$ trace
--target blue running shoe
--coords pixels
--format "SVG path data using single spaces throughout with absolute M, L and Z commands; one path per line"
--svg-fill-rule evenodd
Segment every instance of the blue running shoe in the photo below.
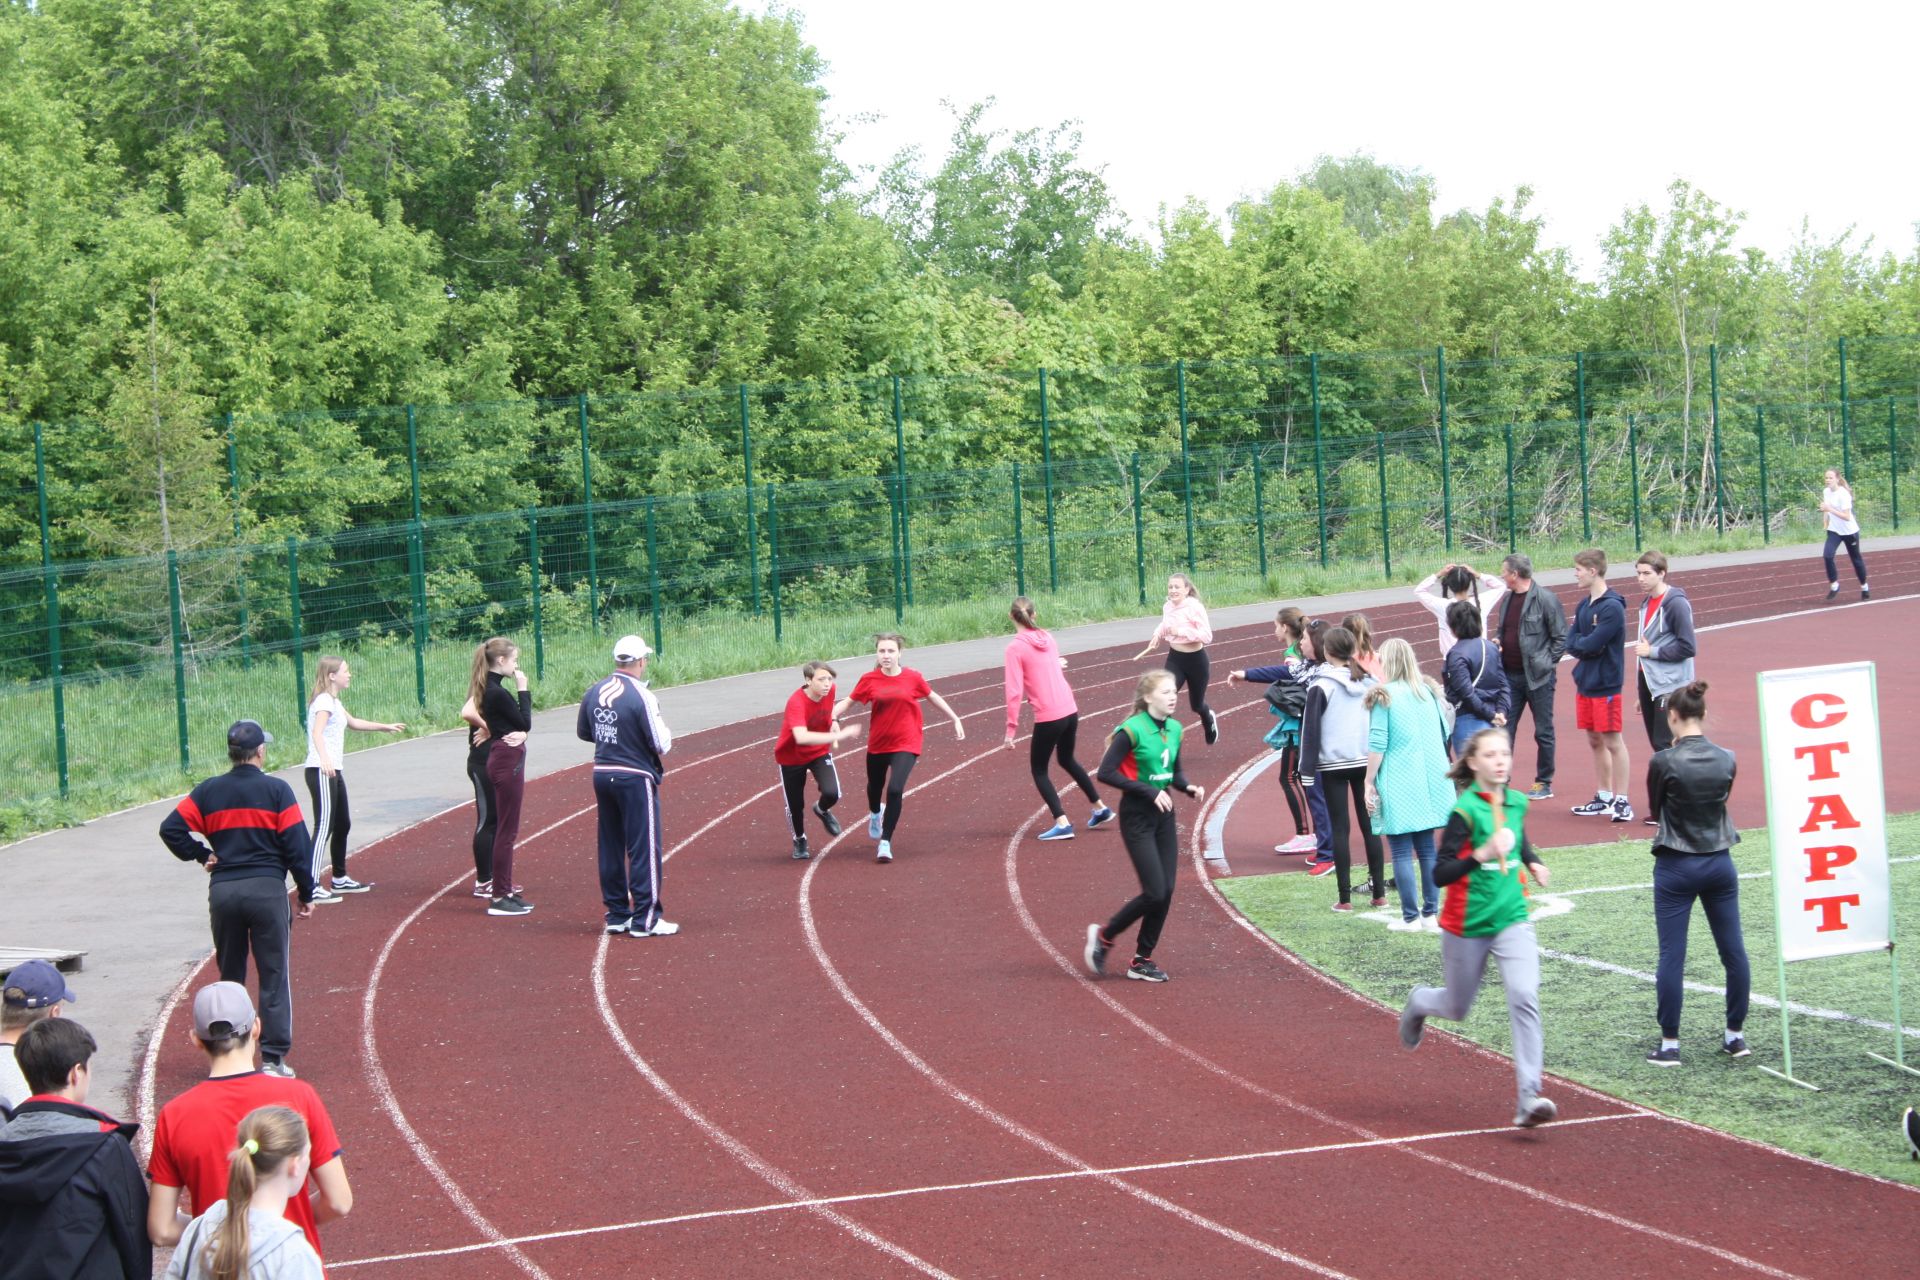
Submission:
M 867 833 L 870 839 L 877 840 L 881 839 L 883 834 L 883 811 L 870 814 L 867 826 Z
M 1051 841 L 1066 840 L 1074 838 L 1076 833 L 1070 820 L 1063 817 L 1054 825 L 1039 833 L 1038 839 L 1042 841 Z
M 1114 810 L 1102 804 L 1089 818 L 1086 825 L 1089 830 L 1095 829 L 1111 821 L 1117 816 Z

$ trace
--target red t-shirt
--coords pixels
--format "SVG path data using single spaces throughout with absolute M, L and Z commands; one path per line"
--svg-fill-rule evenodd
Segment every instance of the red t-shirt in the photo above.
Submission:
M 185 1189 L 195 1217 L 226 1198 L 230 1154 L 238 1145 L 237 1134 L 240 1121 L 255 1109 L 271 1105 L 285 1106 L 300 1114 L 308 1125 L 313 1169 L 342 1156 L 341 1145 L 325 1108 L 310 1083 L 254 1072 L 205 1080 L 167 1103 L 157 1117 L 148 1174 L 154 1185 Z M 311 1201 L 306 1194 L 289 1197 L 285 1217 L 300 1227 L 317 1254 L 321 1248 Z
M 832 745 L 826 742 L 800 743 L 794 737 L 794 729 L 803 728 L 820 733 L 829 732 L 831 725 L 833 708 L 837 701 L 837 689 L 831 685 L 826 695 L 816 703 L 803 687 L 794 691 L 787 701 L 782 726 L 774 751 L 777 763 L 788 766 L 805 765 L 830 753 Z
M 902 751 L 920 754 L 923 746 L 923 716 L 918 702 L 931 694 L 931 688 L 920 673 L 910 668 L 902 668 L 898 674 L 890 677 L 875 669 L 862 675 L 851 695 L 853 701 L 872 705 L 872 713 L 868 744 L 870 755 Z
M 1666 593 L 1664 589 L 1659 595 L 1649 597 L 1645 606 L 1641 630 L 1643 634 L 1662 603 Z

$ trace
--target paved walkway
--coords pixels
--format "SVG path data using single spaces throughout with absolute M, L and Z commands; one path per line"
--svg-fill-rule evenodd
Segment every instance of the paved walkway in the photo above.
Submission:
M 170 857 L 156 837 L 158 825 L 174 801 L 149 804 L 0 847 L 0 885 L 5 885 L 0 944 L 84 949 L 85 969 L 70 980 L 80 1000 L 72 1010 L 101 1043 L 94 1074 L 95 1102 L 108 1112 L 127 1113 L 140 1057 L 165 998 L 209 952 L 205 876 Z M 349 760 L 355 849 L 451 808 L 471 804 L 463 734 L 450 732 L 350 752 Z M 773 719 L 799 678 L 796 666 L 660 690 L 663 714 L 679 735 L 753 718 Z M 574 737 L 574 705 L 538 712 L 528 758 L 529 775 L 539 777 L 587 763 L 592 751 Z M 934 678 L 999 667 L 1006 636 L 911 649 L 910 664 Z M 1065 654 L 1146 641 L 1155 620 L 1135 618 L 1063 629 L 1054 634 Z M 1818 559 L 1819 545 L 1807 544 L 1675 560 L 1672 573 L 1683 582 L 1687 567 Z M 1407 601 L 1408 587 L 1396 586 L 1292 602 L 1317 615 L 1333 615 Z M 1271 622 L 1276 601 L 1213 610 L 1215 630 Z M 849 689 L 867 654 L 830 659 L 843 671 L 842 686 Z M 1537 577 L 1548 586 L 1571 582 L 1571 570 L 1541 571 Z M 1875 540 L 1873 548 L 1920 547 L 1920 537 Z M 379 890 L 368 897 L 327 910 L 363 910 L 379 902 Z M 1616 565 L 1611 578 L 1631 596 L 1631 573 Z M 269 762 L 296 754 L 295 744 L 269 747 Z M 305 799 L 298 767 L 280 772 Z M 591 792 L 583 778 L 583 804 Z

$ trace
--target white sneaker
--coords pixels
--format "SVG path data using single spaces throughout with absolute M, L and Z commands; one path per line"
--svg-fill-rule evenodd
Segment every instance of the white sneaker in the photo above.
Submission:
M 869 814 L 867 832 L 870 839 L 881 840 L 883 832 L 883 810 Z
M 1425 932 L 1438 933 L 1443 932 L 1438 922 L 1437 916 L 1423 916 L 1421 922 L 1421 926 Z
M 652 929 L 629 928 L 629 936 L 644 937 L 671 936 L 678 933 L 681 927 L 678 923 L 669 921 L 663 918 L 656 921 Z
M 312 905 L 319 905 L 331 903 L 337 903 L 343 900 L 343 896 L 324 886 L 316 885 L 311 900 Z
M 1536 1095 L 1517 1112 L 1514 1121 L 1515 1127 L 1530 1128 L 1550 1122 L 1557 1117 L 1557 1106 L 1548 1098 Z
M 876 861 L 882 863 L 890 863 L 893 857 L 890 842 L 884 839 L 879 842 L 876 854 Z
M 1390 932 L 1413 933 L 1422 931 L 1421 921 L 1417 918 L 1413 920 L 1398 919 L 1389 921 L 1387 927 Z

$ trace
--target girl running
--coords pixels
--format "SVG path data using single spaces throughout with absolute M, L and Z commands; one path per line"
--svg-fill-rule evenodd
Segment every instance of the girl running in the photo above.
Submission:
M 1420 582 L 1414 589 L 1415 598 L 1437 617 L 1439 654 L 1444 658 L 1457 641 L 1447 619 L 1448 607 L 1459 600 L 1469 603 L 1481 614 L 1483 634 L 1488 631 L 1487 620 L 1507 593 L 1504 579 L 1494 575 L 1479 573 L 1467 565 L 1450 563 Z
M 1867 570 L 1860 549 L 1859 526 L 1854 517 L 1854 499 L 1850 484 L 1838 470 L 1828 469 L 1825 474 L 1825 487 L 1819 509 L 1825 517 L 1826 537 L 1823 559 L 1829 585 L 1827 598 L 1830 602 L 1838 595 L 1840 588 L 1834 553 L 1843 545 L 1846 549 L 1859 585 L 1862 600 L 1870 598 Z
M 287 1106 L 264 1106 L 248 1113 L 240 1122 L 230 1157 L 226 1199 L 207 1208 L 187 1226 L 165 1272 L 166 1280 L 245 1280 L 249 1277 L 270 1277 L 274 1280 L 322 1280 L 321 1260 L 300 1226 L 286 1219 L 286 1205 L 293 1196 L 305 1194 L 311 1156 L 309 1130 L 303 1118 Z
M 1270 711 L 1276 721 L 1262 741 L 1282 754 L 1279 766 L 1280 781 L 1297 831 L 1294 837 L 1275 847 L 1276 854 L 1309 853 L 1318 848 L 1304 791 L 1299 782 L 1299 737 L 1305 697 L 1305 675 L 1308 664 L 1302 654 L 1307 621 L 1302 611 L 1289 605 L 1276 614 L 1275 635 L 1285 648 L 1277 665 L 1229 671 L 1228 685 L 1240 680 L 1282 687 L 1269 689 L 1267 696 Z
M 1201 720 L 1205 741 L 1210 745 L 1217 741 L 1217 718 L 1207 702 L 1206 695 L 1210 677 L 1210 660 L 1205 648 L 1214 639 L 1208 614 L 1191 579 L 1184 572 L 1169 575 L 1162 619 L 1145 648 L 1136 657 L 1136 661 L 1145 659 L 1164 642 L 1169 648 L 1166 668 L 1174 678 L 1176 691 L 1184 685 L 1187 689 L 1190 708 Z
M 1204 789 L 1185 780 L 1179 763 L 1183 728 L 1175 715 L 1178 690 L 1175 676 L 1163 669 L 1145 673 L 1137 683 L 1133 714 L 1114 731 L 1097 774 L 1101 782 L 1122 792 L 1119 813 L 1122 838 L 1139 880 L 1141 892 L 1125 904 L 1105 925 L 1089 924 L 1083 960 L 1094 975 L 1103 973 L 1108 952 L 1120 933 L 1136 921 L 1140 923 L 1134 958 L 1127 971 L 1128 978 L 1159 983 L 1170 978 L 1151 958 L 1169 910 L 1176 877 L 1179 838 L 1169 788 L 1180 790 L 1195 800 L 1204 799 Z
M 1447 823 L 1456 795 L 1446 776 L 1448 754 L 1440 687 L 1421 673 L 1409 642 L 1397 638 L 1386 641 L 1380 651 L 1386 681 L 1366 694 L 1370 723 L 1366 804 L 1390 849 L 1403 918 L 1387 925 L 1392 931 L 1413 932 L 1426 928 L 1438 933 L 1434 831 Z M 1415 895 L 1416 871 L 1420 893 Z
M 495 795 L 496 821 L 488 914 L 496 916 L 524 916 L 534 909 L 522 896 L 513 876 L 513 862 L 519 829 L 525 781 L 525 741 L 531 729 L 532 704 L 527 675 L 519 667 L 517 646 L 507 637 L 494 637 L 476 648 L 468 694 L 478 708 L 492 743 L 485 767 Z M 505 685 L 510 678 L 516 686 L 512 692 Z
M 1067 664 L 1049 633 L 1038 627 L 1034 606 L 1026 596 L 1015 598 L 1009 612 L 1017 633 L 1005 648 L 1005 690 L 1008 715 L 1005 748 L 1015 749 L 1022 700 L 1033 703 L 1035 721 L 1029 751 L 1031 776 L 1055 822 L 1037 836 L 1042 841 L 1072 839 L 1076 832 L 1048 775 L 1048 759 L 1053 756 L 1079 787 L 1092 806 L 1087 829 L 1095 829 L 1115 817 L 1113 811 L 1102 803 L 1089 775 L 1075 757 L 1078 716 L 1076 700 L 1062 672 Z
M 840 727 L 834 716 L 836 671 L 824 662 L 810 661 L 802 667 L 803 685 L 788 698 L 774 752 L 779 768 L 788 819 L 793 838 L 792 859 L 808 860 L 810 851 L 803 821 L 805 785 L 809 774 L 814 778 L 821 799 L 811 808 L 830 836 L 838 836 L 842 827 L 830 811 L 842 795 L 832 752 L 845 739 L 859 736 L 859 725 Z
M 1354 645 L 1354 662 L 1377 682 L 1382 674 L 1380 660 L 1374 646 L 1370 623 L 1364 614 L 1354 613 L 1346 616 L 1339 624 L 1351 634 Z
M 1400 1040 L 1409 1051 L 1420 1046 L 1427 1017 L 1463 1020 L 1475 1001 L 1489 956 L 1498 963 L 1509 1009 L 1518 1095 L 1514 1125 L 1529 1128 L 1555 1119 L 1557 1106 L 1540 1094 L 1543 1046 L 1538 996 L 1539 970 L 1537 943 L 1522 878 L 1528 869 L 1539 886 L 1547 887 L 1551 875 L 1523 834 L 1528 797 L 1508 785 L 1512 752 L 1505 731 L 1488 728 L 1475 734 L 1448 775 L 1463 788 L 1450 814 L 1440 844 L 1434 880 L 1447 891 L 1440 919 L 1445 988 L 1415 987 L 1400 1017 Z
M 929 700 L 951 719 L 958 741 L 966 737 L 960 716 L 931 688 L 920 672 L 900 665 L 904 638 L 895 632 L 875 635 L 876 667 L 861 677 L 852 693 L 833 708 L 833 719 L 840 719 L 852 702 L 866 703 L 872 708 L 867 760 L 868 836 L 878 841 L 876 861 L 889 864 L 893 857 L 891 842 L 902 810 L 908 778 L 922 750 L 924 726 L 919 700 Z
M 465 771 L 474 790 L 475 802 L 475 824 L 472 840 L 472 849 L 476 878 L 473 897 L 485 899 L 492 898 L 493 850 L 497 824 L 496 802 L 492 783 L 485 772 L 492 743 L 475 699 L 469 696 L 458 714 L 468 725 L 469 747 Z
M 1331 821 L 1331 850 L 1339 895 L 1333 911 L 1351 911 L 1351 877 L 1350 826 L 1357 817 L 1370 875 L 1367 891 L 1373 908 L 1385 907 L 1383 843 L 1371 826 L 1364 799 L 1370 725 L 1364 699 L 1374 680 L 1357 662 L 1353 635 L 1343 626 L 1325 630 L 1319 641 L 1326 661 L 1311 679 L 1303 717 L 1301 750 L 1303 761 L 1312 761 L 1316 776 L 1312 785 L 1321 790 Z
M 347 729 L 392 733 L 404 731 L 405 724 L 366 721 L 348 715 L 340 696 L 350 687 L 351 669 L 343 657 L 331 655 L 320 657 L 307 718 L 309 750 L 303 770 L 315 813 L 313 840 L 314 903 L 338 902 L 344 894 L 367 892 L 374 883 L 358 881 L 347 875 L 347 845 L 350 817 L 344 769 L 344 737 Z M 330 856 L 331 886 L 321 881 Z

